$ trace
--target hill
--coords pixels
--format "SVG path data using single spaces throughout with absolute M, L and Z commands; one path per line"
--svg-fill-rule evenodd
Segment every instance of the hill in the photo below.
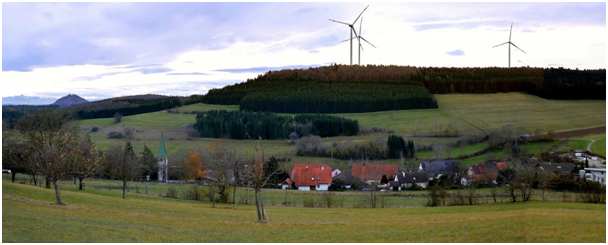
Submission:
M 90 102 L 86 100 L 79 96 L 75 94 L 68 94 L 68 95 L 61 98 L 55 101 L 52 105 L 56 105 L 62 108 L 65 107 L 69 107 L 69 106 L 87 103 Z
M 124 116 L 133 115 L 144 113 L 159 111 L 185 105 L 200 102 L 199 96 L 193 95 L 189 97 L 156 95 L 152 94 L 147 94 L 145 95 L 139 95 L 120 97 L 111 98 L 84 104 L 73 105 L 67 108 L 77 118 L 82 119 L 105 118 L 109 118 L 114 116 L 114 114 L 119 113 Z
M 479 68 L 412 67 L 408 66 L 355 66 L 334 65 L 322 67 L 303 69 L 289 69 L 278 71 L 271 71 L 242 83 L 211 90 L 204 96 L 202 102 L 210 104 L 239 105 L 241 110 L 256 111 L 266 111 L 284 113 L 352 113 L 412 109 L 438 108 L 433 94 L 481 94 L 511 92 L 527 92 L 547 98 L 564 100 L 577 99 L 594 99 L 605 100 L 605 92 L 606 86 L 605 69 L 591 70 L 548 69 L 523 67 L 515 68 L 499 68 L 495 67 Z

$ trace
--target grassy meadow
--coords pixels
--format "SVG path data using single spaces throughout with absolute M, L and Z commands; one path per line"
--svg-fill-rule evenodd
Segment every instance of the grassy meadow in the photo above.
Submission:
M 165 198 L 130 194 L 126 200 L 120 199 L 116 193 L 98 190 L 79 191 L 67 189 L 62 190 L 62 198 L 67 205 L 53 205 L 54 195 L 52 190 L 3 181 L 2 242 L 9 242 L 602 242 L 606 242 L 606 205 L 550 202 L 509 203 L 494 205 L 420 208 L 313 208 L 268 206 L 266 210 L 269 223 L 265 224 L 256 223 L 255 207 L 251 205 L 218 205 L 215 209 L 208 203 Z
M 523 127 L 531 133 L 536 129 L 561 131 L 605 125 L 606 109 L 605 101 L 593 100 L 549 100 L 523 93 L 499 93 L 495 94 L 458 94 L 436 95 L 440 109 L 389 111 L 335 115 L 359 120 L 361 127 L 366 128 L 376 127 L 393 130 L 418 144 L 425 144 L 455 142 L 460 138 L 430 137 L 412 136 L 414 135 L 435 134 L 438 130 L 442 130 L 450 123 L 463 134 L 476 134 L 486 130 L 497 129 L 509 124 L 518 127 Z M 124 117 L 122 123 L 114 124 L 112 118 L 80 120 L 83 130 L 88 132 L 94 127 L 99 127 L 99 132 L 90 133 L 95 143 L 103 150 L 118 144 L 124 144 L 124 140 L 108 139 L 107 134 L 112 131 L 123 132 L 126 127 L 133 128 L 136 134 L 132 141 L 136 152 L 142 152 L 144 143 L 156 153 L 159 142 L 160 130 L 164 130 L 167 150 L 170 157 L 186 154 L 190 149 L 200 149 L 204 151 L 214 139 L 188 137 L 185 126 L 195 122 L 195 115 L 181 112 L 213 110 L 238 110 L 238 105 L 219 105 L 195 104 L 177 108 L 178 113 L 156 112 Z M 295 147 L 284 140 L 271 140 L 267 143 L 266 152 L 275 155 L 290 154 L 295 161 L 301 162 L 311 160 L 319 163 L 338 162 L 340 166 L 349 162 L 324 158 L 295 157 Z M 375 133 L 365 135 L 346 137 L 331 137 L 322 139 L 325 143 L 350 141 L 359 142 L 370 140 L 378 140 L 385 141 L 389 133 Z M 238 140 L 222 139 L 226 144 L 235 148 L 243 154 L 253 151 L 253 142 L 246 140 Z M 485 147 L 483 143 L 451 149 L 450 158 L 477 152 Z M 486 161 L 486 155 L 464 160 L 465 165 Z M 434 154 L 430 151 L 417 153 L 419 159 L 430 159 Z M 604 140 L 594 144 L 596 151 L 605 153 Z M 586 138 L 579 141 L 571 140 L 572 148 L 581 148 Z M 495 152 L 491 154 L 500 156 L 502 152 Z M 397 161 L 389 160 L 384 162 L 392 163 Z

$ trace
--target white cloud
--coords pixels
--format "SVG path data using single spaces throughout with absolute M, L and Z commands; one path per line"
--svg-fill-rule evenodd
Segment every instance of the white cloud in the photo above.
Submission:
M 196 35 L 191 33 L 180 36 L 184 31 L 197 32 L 196 26 L 211 21 L 200 16 L 175 31 L 162 32 L 167 28 L 156 28 L 152 38 L 146 38 L 146 30 L 141 30 L 139 36 L 124 36 L 131 29 L 118 25 L 114 26 L 124 35 L 112 35 L 112 25 L 105 25 L 99 31 L 106 34 L 98 36 L 83 36 L 82 40 L 99 48 L 122 50 L 135 46 L 142 46 L 136 51 L 120 54 L 136 61 L 109 65 L 100 64 L 99 60 L 119 62 L 121 58 L 91 55 L 78 53 L 79 57 L 91 57 L 90 61 L 73 65 L 42 66 L 28 71 L 2 71 L 2 96 L 20 95 L 57 97 L 70 93 L 76 93 L 88 99 L 93 99 L 136 94 L 155 93 L 171 95 L 205 94 L 209 89 L 256 77 L 258 73 L 253 69 L 249 72 L 228 72 L 232 69 L 245 69 L 258 67 L 278 67 L 327 64 L 333 62 L 349 64 L 349 42 L 339 42 L 350 37 L 347 27 L 327 21 L 328 17 L 343 20 L 355 19 L 362 7 L 348 5 L 344 12 L 336 11 L 341 5 L 328 5 L 331 11 L 307 10 L 298 22 L 291 16 L 283 16 L 292 27 L 271 21 L 232 23 L 228 15 L 225 25 L 211 29 L 193 45 L 172 49 L 171 55 L 158 59 L 159 47 L 173 44 L 172 40 L 188 39 L 174 45 L 191 44 Z M 540 21 L 538 17 L 527 19 L 525 15 L 502 16 L 500 9 L 487 4 L 477 8 L 471 5 L 459 5 L 451 9 L 440 4 L 419 4 L 407 5 L 391 4 L 373 4 L 364 15 L 363 36 L 375 45 L 377 49 L 363 43 L 364 50 L 361 54 L 362 64 L 433 66 L 479 67 L 507 65 L 507 45 L 492 49 L 492 46 L 508 41 L 509 23 L 515 19 L 512 41 L 528 53 L 526 55 L 512 48 L 512 65 L 542 67 L 557 64 L 565 67 L 598 69 L 606 67 L 605 54 L 606 32 L 605 25 L 568 24 Z M 48 24 L 56 28 L 72 20 L 60 14 L 71 9 L 60 3 L 60 8 L 44 18 L 38 18 L 30 21 L 36 32 L 42 32 Z M 60 47 L 62 39 L 50 33 L 36 41 L 42 46 Z M 131 4 L 103 8 L 110 13 L 117 9 L 127 14 Z M 103 14 L 86 6 L 86 14 L 102 19 Z M 461 49 L 465 55 L 453 56 L 445 52 Z M 352 58 L 356 64 L 358 55 L 355 40 Z M 149 68 L 133 67 L 133 65 L 156 64 Z M 12 56 L 27 56 L 31 54 L 13 52 Z M 68 36 L 77 37 L 79 32 L 72 30 Z M 20 38 L 36 38 L 30 33 Z M 147 22 L 142 21 L 136 25 L 146 26 Z M 428 25 L 422 30 L 416 28 L 421 25 Z M 280 5 L 279 10 L 291 5 Z M 38 7 L 37 12 L 44 12 L 42 7 Z M 268 7 L 276 12 L 275 5 Z M 8 28 L 14 32 L 19 32 L 13 27 Z M 257 32 L 269 34 L 250 35 Z M 37 57 L 25 57 L 33 61 Z M 282 27 L 275 30 L 275 24 Z M 43 22 L 45 18 L 52 23 Z M 515 10 L 504 10 L 511 13 Z

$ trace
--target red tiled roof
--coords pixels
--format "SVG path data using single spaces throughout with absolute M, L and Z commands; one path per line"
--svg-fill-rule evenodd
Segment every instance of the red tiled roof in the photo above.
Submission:
M 381 180 L 383 175 L 386 175 L 388 179 L 392 178 L 397 174 L 398 170 L 398 165 L 394 164 L 353 164 L 351 174 L 355 177 L 362 180 Z
M 288 185 L 291 186 L 293 182 L 292 181 L 290 178 L 287 178 L 283 183 Z
M 295 183 L 295 187 L 306 186 L 315 186 L 319 184 L 332 184 L 332 178 L 331 174 L 332 170 L 327 164 L 294 164 L 294 168 L 291 172 L 292 178 Z
M 496 167 L 500 170 L 506 170 L 508 167 L 506 162 L 498 162 L 497 164 L 496 162 Z

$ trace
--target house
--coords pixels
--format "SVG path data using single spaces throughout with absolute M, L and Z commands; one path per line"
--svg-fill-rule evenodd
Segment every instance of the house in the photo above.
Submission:
M 389 182 L 390 187 L 397 191 L 402 189 L 406 189 L 410 188 L 415 185 L 420 186 L 426 190 L 428 184 L 429 178 L 428 174 L 425 172 L 401 172 L 396 175 L 393 181 Z
M 427 173 L 428 174 L 430 179 L 436 178 L 442 175 L 443 174 L 447 174 L 454 173 L 458 171 L 458 162 L 455 160 L 435 160 L 437 161 L 421 162 L 419 166 L 419 171 L 423 171 Z
M 295 185 L 298 190 L 303 190 L 308 191 L 312 190 L 327 191 L 329 187 L 332 183 L 332 179 L 331 175 L 332 169 L 326 164 L 294 164 L 293 170 L 291 172 L 291 179 Z
M 355 188 L 359 188 L 363 186 L 363 181 L 359 180 L 349 173 L 343 172 L 342 172 L 338 175 L 333 177 L 332 180 L 332 184 L 337 188 L 348 189 Z
M 368 164 L 362 163 L 364 164 L 353 164 L 352 170 L 351 172 L 354 177 L 363 181 L 370 183 L 380 183 L 383 176 L 388 179 L 396 175 L 398 171 L 398 165 L 394 164 Z
M 531 135 L 527 134 L 523 134 L 518 137 L 523 141 L 530 141 L 531 139 Z
M 604 186 L 606 186 L 606 169 L 604 168 L 584 168 L 585 173 L 586 172 L 584 176 L 587 181 L 593 181 L 601 183 Z
M 546 171 L 549 171 L 559 175 L 566 175 L 571 174 L 575 166 L 571 163 L 550 163 L 548 164 L 537 164 L 536 167 Z
M 205 182 L 209 181 L 213 181 L 214 182 L 218 180 L 218 175 L 217 171 L 213 170 L 202 170 L 204 171 L 199 170 L 199 172 L 198 176 Z M 226 176 L 229 181 L 233 181 L 235 180 L 234 173 L 231 169 L 226 172 Z
M 480 180 L 484 181 L 489 179 L 496 184 L 496 180 L 498 176 L 498 171 L 507 169 L 508 167 L 506 162 L 487 162 L 485 163 L 472 165 L 467 172 L 467 176 L 461 180 L 461 184 L 466 185 L 472 180 Z
M 281 189 L 291 189 L 292 185 L 293 185 L 293 181 L 289 178 L 286 178 L 281 184 Z
M 342 171 L 338 169 L 336 169 L 332 171 L 332 177 L 333 179 L 336 175 L 337 176 L 342 173 Z

